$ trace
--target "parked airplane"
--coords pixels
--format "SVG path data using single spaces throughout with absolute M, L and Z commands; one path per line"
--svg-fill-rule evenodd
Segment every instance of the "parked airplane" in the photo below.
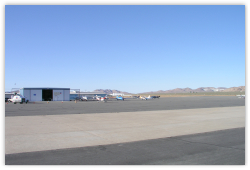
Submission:
M 147 97 L 146 98 L 147 100 L 152 99 L 154 98 L 150 97 L 150 95 Z
M 158 98 L 159 100 L 160 96 L 152 96 L 153 99 Z
M 119 100 L 123 100 L 124 102 L 124 99 L 121 95 L 120 97 L 116 96 L 116 99 Z
M 245 95 L 235 95 L 239 98 L 245 98 Z
M 86 96 L 81 96 L 80 100 L 83 101 L 88 101 L 88 97 Z
M 150 95 L 147 97 L 145 97 L 147 101 L 148 100 L 152 99 L 154 98 L 150 97 Z
M 96 100 L 101 101 L 107 102 L 108 98 L 106 97 L 96 96 Z
M 140 96 L 139 98 L 143 100 L 147 100 L 145 98 L 147 97 L 144 96 Z
M 150 97 L 150 94 L 148 97 L 142 96 L 140 96 L 140 99 L 145 100 L 149 100 L 154 98 Z
M 29 100 L 26 100 L 25 97 L 19 94 L 15 93 L 15 95 L 10 99 L 8 99 L 8 102 L 13 102 L 14 104 L 18 103 L 22 104 L 24 102 L 27 104 Z

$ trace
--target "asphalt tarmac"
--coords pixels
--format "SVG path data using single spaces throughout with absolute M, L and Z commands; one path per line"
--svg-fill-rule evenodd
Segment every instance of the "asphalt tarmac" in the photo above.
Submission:
M 245 128 L 235 128 L 237 129 L 232 129 L 212 132 L 174 137 L 149 140 L 125 143 L 87 147 L 63 149 L 47 151 L 33 152 L 29 153 L 9 154 L 5 155 L 5 164 L 8 165 L 245 165 Z
M 106 102 L 90 101 L 79 101 L 76 103 L 73 101 L 68 101 L 60 102 L 62 101 L 42 102 L 31 102 L 27 104 L 15 104 L 11 103 L 5 104 L 5 116 L 21 116 L 44 115 L 51 115 L 74 114 L 78 114 L 101 113 L 110 113 L 129 112 L 144 111 L 167 110 L 192 109 L 197 108 L 203 108 L 224 107 L 241 106 L 245 106 L 245 99 L 234 96 L 203 96 L 199 97 L 170 97 L 150 100 L 130 99 L 126 99 L 123 101 L 118 101 L 114 99 L 111 99 Z
M 204 133 L 195 133 L 191 135 L 178 136 L 173 134 L 172 137 L 159 138 L 129 142 L 125 143 L 121 142 L 114 144 L 101 144 L 95 146 L 79 147 L 70 147 L 66 149 L 43 150 L 39 151 L 5 154 L 5 164 L 8 165 L 245 165 L 245 138 L 244 117 L 237 117 L 238 113 L 232 113 L 224 112 L 217 117 L 210 117 L 210 123 L 209 128 L 213 130 L 213 122 L 220 122 L 229 127 L 239 124 L 243 121 L 243 125 L 233 128 L 212 131 Z M 27 137 L 33 137 L 30 135 L 25 135 L 25 131 L 26 125 L 24 116 L 37 117 L 41 121 L 40 117 L 45 116 L 50 123 L 53 120 L 44 115 L 64 115 L 69 118 L 78 114 L 86 114 L 90 116 L 96 115 L 102 118 L 99 113 L 117 113 L 118 118 L 126 112 L 153 111 L 161 112 L 175 110 L 179 113 L 180 119 L 176 119 L 180 128 L 184 125 L 195 131 L 194 127 L 198 124 L 208 123 L 204 113 L 196 115 L 195 112 L 187 117 L 187 109 L 208 108 L 209 114 L 217 114 L 216 109 L 225 107 L 225 110 L 233 110 L 238 106 L 242 107 L 240 115 L 244 114 L 245 99 L 234 96 L 227 96 L 211 97 L 204 96 L 200 97 L 172 97 L 143 101 L 139 99 L 128 99 L 124 101 L 117 101 L 113 99 L 106 102 L 89 101 L 87 102 L 82 101 L 75 103 L 74 101 L 54 102 L 31 102 L 27 104 L 15 104 L 11 103 L 5 104 L 5 119 L 14 119 L 13 123 L 5 125 L 7 132 L 15 133 L 16 135 L 5 136 L 5 142 L 10 140 L 11 137 L 23 140 Z M 65 135 L 80 134 L 73 131 L 70 134 L 67 127 L 75 128 L 79 132 L 79 127 L 73 123 L 69 126 L 55 127 L 50 124 L 48 129 L 60 131 L 60 127 L 66 130 L 62 133 L 48 132 L 41 134 L 47 136 L 65 137 Z M 34 128 L 26 129 L 36 135 L 36 131 L 43 131 L 41 124 L 34 124 Z M 74 142 L 78 142 L 78 138 L 83 137 L 73 138 L 73 136 L 67 140 Z M 15 121 L 22 126 L 21 130 L 16 129 Z M 188 121 L 201 119 L 202 121 L 192 124 Z M 156 128 L 164 128 L 171 125 L 162 125 Z M 185 114 L 182 121 L 180 113 Z M 145 124 L 145 127 L 141 130 L 151 127 Z M 39 146 L 39 142 L 30 144 Z M 72 119 L 62 119 L 61 121 L 68 121 Z M 51 142 L 55 141 L 55 138 L 50 138 Z M 182 124 L 184 119 L 186 120 L 186 124 Z M 177 127 L 177 123 L 170 126 Z M 131 133 L 136 129 L 133 126 Z M 4 144 L 13 145 L 8 142 Z M 103 132 L 97 129 L 98 133 Z M 213 108 L 211 113 L 209 108 Z M 150 124 L 153 121 L 148 120 Z M 40 144 L 47 141 L 41 141 Z M 233 122 L 227 120 L 234 120 Z M 59 119 L 54 120 L 59 121 Z

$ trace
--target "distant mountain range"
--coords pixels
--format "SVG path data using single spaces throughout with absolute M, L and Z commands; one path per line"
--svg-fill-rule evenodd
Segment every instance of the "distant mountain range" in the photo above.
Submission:
M 151 92 L 144 92 L 147 93 L 192 93 L 209 92 L 232 92 L 241 91 L 245 91 L 245 86 L 242 86 L 238 87 L 233 87 L 229 88 L 221 87 L 216 88 L 214 87 L 201 87 L 196 89 L 186 88 L 175 88 L 177 89 L 163 91 L 163 90 Z
M 99 92 L 108 94 L 117 93 L 130 94 L 131 94 L 131 93 L 119 91 L 120 90 L 103 89 L 97 89 L 93 91 L 95 92 Z
M 186 93 L 191 93 L 208 92 L 230 92 L 245 91 L 245 86 L 241 86 L 237 87 L 233 87 L 229 88 L 221 87 L 216 88 L 214 87 L 201 87 L 196 89 L 186 88 L 178 88 L 171 90 L 163 90 L 155 91 L 140 93 L 138 94 L 153 93 Z M 97 89 L 93 91 L 96 92 L 100 92 L 108 94 L 117 93 L 130 94 L 132 93 L 120 91 L 119 90 L 103 89 Z

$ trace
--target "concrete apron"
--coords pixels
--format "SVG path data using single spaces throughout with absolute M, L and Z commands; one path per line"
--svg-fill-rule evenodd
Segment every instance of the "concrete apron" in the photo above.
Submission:
M 202 108 L 198 109 L 172 110 L 152 111 L 130 112 L 109 113 L 87 114 L 56 115 L 36 116 L 5 117 L 5 153 L 8 154 L 39 151 L 70 148 L 119 143 L 161 138 L 199 133 L 221 130 L 234 128 L 245 127 L 245 109 L 244 105 L 239 107 Z

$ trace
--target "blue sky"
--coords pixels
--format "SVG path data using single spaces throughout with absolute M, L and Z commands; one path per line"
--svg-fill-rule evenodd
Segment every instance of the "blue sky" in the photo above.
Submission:
M 62 87 L 76 89 L 83 91 L 92 91 L 96 89 L 113 89 L 135 93 L 163 90 L 168 90 L 176 88 L 223 87 L 245 86 L 245 5 L 212 6 L 208 5 L 200 6 L 185 5 L 139 6 L 39 6 L 19 6 L 5 5 L 5 90 L 9 92 L 12 88 L 31 87 Z

